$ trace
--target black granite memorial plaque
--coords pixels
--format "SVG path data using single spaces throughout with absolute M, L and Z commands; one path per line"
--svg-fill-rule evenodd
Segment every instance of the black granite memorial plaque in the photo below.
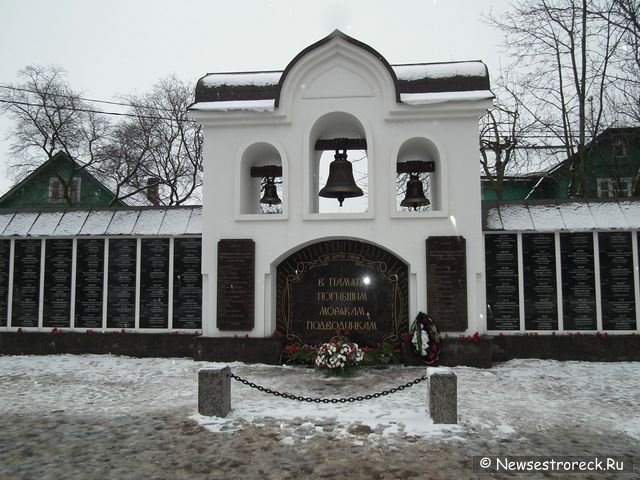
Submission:
M 15 240 L 13 283 L 12 313 L 11 326 L 16 327 L 38 327 L 39 319 L 40 284 L 41 246 L 41 240 L 37 239 Z
M 554 233 L 522 234 L 523 256 L 523 267 L 525 323 L 525 330 L 556 330 L 558 326 L 555 241 Z
M 137 250 L 137 239 L 109 239 L 108 280 L 107 307 L 107 328 L 134 328 L 135 326 Z
M 485 247 L 487 302 L 487 330 L 520 330 L 520 324 L 519 283 L 517 234 L 491 234 L 485 236 Z
M 168 305 L 169 283 L 169 238 L 142 238 L 141 243 L 140 301 L 140 328 L 168 328 Z
M 635 293 L 633 263 L 632 240 L 631 232 L 602 232 L 598 233 L 599 249 L 601 298 L 603 330 L 636 330 L 636 316 Z
M 335 335 L 337 329 L 350 330 L 350 338 L 362 345 L 373 346 L 385 340 L 398 341 L 402 333 L 408 332 L 408 267 L 403 261 L 389 252 L 369 243 L 352 240 L 330 240 L 311 244 L 297 251 L 282 261 L 277 268 L 277 331 L 282 334 L 285 341 L 315 344 L 325 342 Z
M 202 243 L 201 238 L 175 238 L 174 243 L 174 252 L 173 319 L 173 329 L 202 329 L 202 288 L 201 259 Z
M 11 240 L 0 240 L 0 327 L 6 327 L 8 323 L 8 299 L 9 287 L 10 257 Z
M 459 236 L 434 236 L 426 239 L 427 269 L 427 310 L 440 331 L 465 331 L 468 325 L 467 316 L 466 251 L 466 242 L 464 238 Z
M 248 331 L 252 329 L 254 324 L 255 261 L 255 241 L 248 239 L 227 239 L 218 241 L 217 298 L 217 327 L 221 330 Z
M 43 327 L 70 328 L 71 302 L 71 286 L 73 243 L 72 239 L 47 239 L 45 245 L 45 260 L 43 306 Z
M 77 239 L 77 245 L 75 315 L 74 327 L 91 329 L 102 328 L 103 308 L 104 262 L 104 239 Z
M 568 330 L 597 330 L 597 321 L 595 295 L 595 280 L 593 234 L 589 233 L 560 233 L 561 255 L 562 290 L 563 298 L 563 329 Z

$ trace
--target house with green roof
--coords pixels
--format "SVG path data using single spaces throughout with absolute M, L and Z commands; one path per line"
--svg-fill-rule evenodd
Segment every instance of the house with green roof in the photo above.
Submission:
M 116 195 L 94 176 L 83 166 L 68 156 L 65 152 L 60 151 L 46 161 L 25 178 L 14 186 L 0 198 L 0 208 L 56 208 L 73 207 L 86 208 L 116 206 L 126 206 L 125 202 L 116 198 Z
M 640 127 L 608 128 L 586 146 L 585 183 L 585 198 L 624 198 L 640 196 Z M 570 161 L 567 159 L 544 171 L 517 176 L 505 177 L 503 185 L 503 200 L 566 199 L 570 177 Z M 497 200 L 496 194 L 487 178 L 482 179 L 482 200 Z

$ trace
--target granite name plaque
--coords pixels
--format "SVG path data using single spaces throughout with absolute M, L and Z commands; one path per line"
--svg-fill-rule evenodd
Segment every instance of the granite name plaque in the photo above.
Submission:
M 557 330 L 558 326 L 556 273 L 555 234 L 540 233 L 540 234 L 522 234 L 523 256 L 523 268 L 525 323 L 525 330 Z
M 601 298 L 603 330 L 636 330 L 636 316 L 635 293 L 633 263 L 632 240 L 631 232 L 602 232 L 598 234 L 599 248 Z
M 180 329 L 202 329 L 202 288 L 201 259 L 202 243 L 201 238 L 175 238 L 174 243 L 174 251 L 173 318 L 173 328 Z
M 47 239 L 45 245 L 45 259 L 43 305 L 43 327 L 70 328 L 71 285 L 72 269 L 73 242 L 71 239 Z
M 595 295 L 595 278 L 593 233 L 560 233 L 561 257 L 562 289 L 563 301 L 563 324 L 565 330 L 597 330 L 597 321 Z
M 6 327 L 8 323 L 8 298 L 10 279 L 9 280 L 10 264 L 10 258 L 11 240 L 0 240 L 0 327 Z
M 135 328 L 137 255 L 137 240 L 130 238 L 125 239 L 109 239 L 107 311 L 107 328 Z
M 250 331 L 254 325 L 255 260 L 255 241 L 248 239 L 227 239 L 218 241 L 217 298 L 217 326 L 219 330 Z
M 97 329 L 102 328 L 103 310 L 104 264 L 104 257 L 105 239 L 77 239 L 75 304 L 74 323 L 77 328 Z
M 12 315 L 11 326 L 16 327 L 38 327 L 39 320 L 41 245 L 41 240 L 37 239 L 15 240 L 13 280 Z
M 398 341 L 401 334 L 408 331 L 408 267 L 403 261 L 389 252 L 369 243 L 352 240 L 330 240 L 311 244 L 295 252 L 280 263 L 277 268 L 277 330 L 288 343 L 324 343 L 336 334 L 336 329 L 349 330 L 349 337 L 361 345 L 373 346 L 385 340 Z
M 466 242 L 463 237 L 455 236 L 434 236 L 426 239 L 427 275 L 427 308 L 429 314 L 440 331 L 464 331 L 467 327 L 467 295 L 466 272 Z
M 170 240 L 166 238 L 142 238 L 141 243 L 140 299 L 140 328 L 168 328 L 169 280 L 169 248 Z
M 519 330 L 520 326 L 519 281 L 517 235 L 513 234 L 491 234 L 485 236 L 486 285 L 487 305 L 487 330 Z

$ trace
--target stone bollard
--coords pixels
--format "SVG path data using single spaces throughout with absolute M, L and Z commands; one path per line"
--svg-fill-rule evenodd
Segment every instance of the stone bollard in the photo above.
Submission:
M 200 415 L 211 416 L 224 417 L 229 413 L 231 406 L 230 377 L 229 378 L 230 368 L 228 367 L 214 369 L 201 369 L 198 373 L 198 411 Z
M 434 423 L 439 424 L 457 424 L 457 378 L 454 372 L 447 368 L 427 368 L 427 409 Z

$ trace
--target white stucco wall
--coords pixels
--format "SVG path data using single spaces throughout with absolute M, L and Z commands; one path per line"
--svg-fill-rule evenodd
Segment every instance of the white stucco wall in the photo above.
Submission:
M 222 111 L 204 108 L 192 110 L 192 115 L 205 126 L 203 220 L 203 334 L 209 336 L 269 336 L 275 331 L 275 273 L 278 262 L 303 245 L 330 238 L 352 238 L 377 244 L 400 257 L 409 264 L 409 318 L 413 319 L 420 310 L 426 311 L 427 300 L 425 239 L 430 236 L 461 235 L 467 242 L 468 332 L 485 331 L 484 255 L 481 225 L 480 187 L 478 161 L 478 119 L 492 101 L 465 96 L 435 103 L 408 105 L 396 102 L 393 80 L 382 62 L 370 53 L 338 37 L 301 57 L 287 73 L 278 108 Z M 312 149 L 318 137 L 352 136 L 348 123 L 352 117 L 359 123 L 352 128 L 366 134 L 368 161 L 368 212 L 352 214 L 314 214 L 316 191 L 312 179 L 318 154 Z M 250 332 L 219 331 L 216 326 L 217 244 L 218 240 L 248 238 L 255 240 L 255 328 Z M 427 139 L 437 150 L 437 199 L 431 199 L 436 209 L 430 212 L 397 212 L 396 207 L 396 161 L 401 145 L 412 138 Z M 244 206 L 257 198 L 256 183 L 247 177 L 249 165 L 243 165 L 247 150 L 259 143 L 271 145 L 270 154 L 277 150 L 283 169 L 283 213 L 279 215 L 253 214 Z

